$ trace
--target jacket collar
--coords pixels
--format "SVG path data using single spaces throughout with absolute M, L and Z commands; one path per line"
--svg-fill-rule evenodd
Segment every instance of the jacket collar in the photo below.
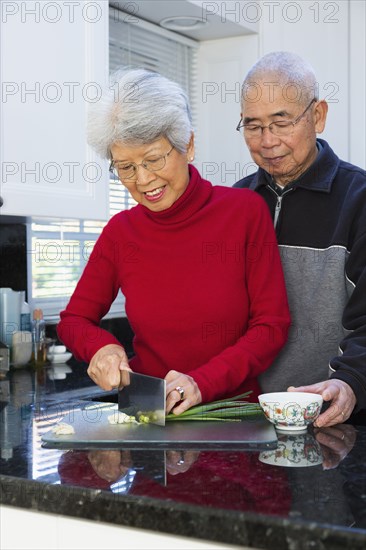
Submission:
M 320 149 L 316 159 L 314 162 L 299 179 L 294 181 L 289 185 L 296 187 L 301 187 L 309 190 L 329 193 L 339 165 L 340 160 L 330 147 L 326 141 L 319 139 L 317 141 L 320 145 Z M 249 187 L 250 189 L 255 190 L 268 185 L 269 179 L 271 176 L 262 168 L 259 167 Z

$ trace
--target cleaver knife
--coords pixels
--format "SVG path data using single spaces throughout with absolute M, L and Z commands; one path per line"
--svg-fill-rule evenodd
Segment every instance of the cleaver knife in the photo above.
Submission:
M 118 409 L 122 412 L 137 417 L 141 414 L 148 416 L 150 422 L 158 425 L 165 426 L 166 406 L 166 380 L 155 377 L 141 374 L 130 371 L 124 370 L 122 375 L 123 387 L 118 393 Z

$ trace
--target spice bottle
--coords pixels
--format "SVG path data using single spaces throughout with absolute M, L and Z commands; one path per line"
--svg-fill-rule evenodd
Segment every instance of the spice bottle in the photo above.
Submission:
M 46 349 L 45 326 L 45 322 L 43 318 L 43 313 L 42 309 L 36 309 L 33 311 L 32 334 L 32 346 L 33 344 L 32 363 L 36 366 L 42 366 L 46 364 Z

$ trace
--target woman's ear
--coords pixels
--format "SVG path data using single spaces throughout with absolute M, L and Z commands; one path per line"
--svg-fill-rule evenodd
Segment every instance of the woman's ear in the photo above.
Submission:
M 194 160 L 195 152 L 194 138 L 194 134 L 192 131 L 191 135 L 190 140 L 187 147 L 187 158 L 188 162 L 192 162 Z
M 314 111 L 314 117 L 315 129 L 316 133 L 321 133 L 324 131 L 328 110 L 328 105 L 326 101 L 324 100 L 320 100 L 316 103 Z

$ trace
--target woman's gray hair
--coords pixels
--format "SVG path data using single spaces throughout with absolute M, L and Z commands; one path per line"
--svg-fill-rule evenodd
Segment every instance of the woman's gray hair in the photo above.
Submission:
M 110 158 L 110 149 L 113 144 L 120 143 L 131 145 L 140 145 L 150 143 L 164 136 L 179 153 L 185 153 L 193 130 L 189 102 L 186 94 L 178 84 L 156 73 L 141 69 L 121 69 L 111 75 L 109 87 L 104 88 L 100 99 L 90 106 L 88 121 L 88 142 L 101 157 Z
M 278 51 L 269 53 L 262 57 L 249 71 L 244 80 L 242 87 L 242 100 L 255 101 L 259 99 L 255 97 L 255 87 L 257 87 L 259 82 L 264 83 L 268 86 L 268 93 L 270 86 L 274 87 L 279 85 L 283 87 L 283 93 L 287 93 L 287 100 L 307 104 L 314 98 L 318 98 L 318 88 L 315 73 L 311 65 L 295 53 L 283 51 Z M 251 87 L 253 91 L 250 92 Z

